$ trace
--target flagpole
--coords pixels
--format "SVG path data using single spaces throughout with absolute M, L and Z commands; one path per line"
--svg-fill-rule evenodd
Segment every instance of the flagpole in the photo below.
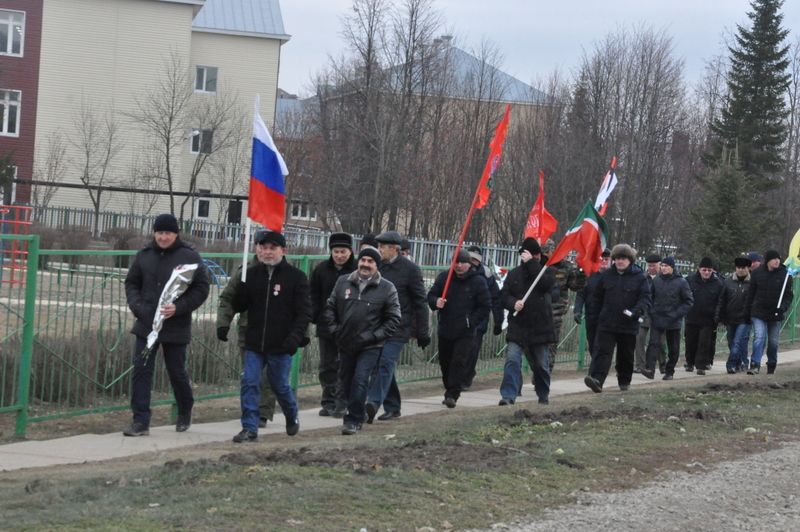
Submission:
M 243 256 L 241 279 L 242 283 L 246 282 L 246 276 L 248 260 L 248 254 L 251 237 L 252 224 L 249 216 L 245 216 L 246 220 L 244 237 Z M 256 93 L 254 100 L 254 115 L 258 115 L 260 111 L 260 95 Z M 251 178 L 252 176 L 252 155 L 251 157 Z M 248 196 L 248 203 L 250 200 Z M 249 211 L 249 204 L 248 209 Z
M 793 276 L 790 274 L 792 273 L 787 270 L 787 274 L 784 280 L 780 296 L 777 305 L 776 309 L 780 309 L 784 295 L 786 287 L 788 283 L 789 278 Z

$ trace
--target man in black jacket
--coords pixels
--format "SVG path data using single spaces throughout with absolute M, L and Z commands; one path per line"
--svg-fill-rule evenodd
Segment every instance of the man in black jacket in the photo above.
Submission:
M 585 287 L 576 294 L 573 310 L 573 317 L 576 324 L 580 324 L 583 319 L 585 309 L 586 321 L 585 319 L 586 338 L 588 346 L 588 351 L 590 358 L 594 356 L 597 327 L 597 312 L 592 310 L 591 306 L 594 302 L 593 295 L 600 281 L 602 273 L 606 271 L 610 265 L 610 257 L 611 253 L 610 249 L 605 249 L 601 255 L 601 259 L 598 271 L 587 278 Z
M 298 409 L 294 393 L 289 383 L 289 377 L 293 356 L 298 348 L 307 344 L 306 332 L 311 316 L 308 281 L 305 273 L 288 263 L 285 258 L 286 242 L 282 233 L 261 229 L 255 234 L 256 254 L 260 263 L 247 268 L 245 281 L 237 286 L 233 298 L 233 309 L 237 312 L 247 311 L 248 321 L 245 336 L 245 358 L 241 384 L 241 419 L 242 429 L 232 440 L 237 443 L 255 441 L 258 435 L 259 415 L 260 377 L 265 364 L 270 385 L 277 398 L 286 420 L 286 433 L 293 437 L 299 430 Z
M 353 435 L 360 431 L 366 416 L 365 408 L 370 376 L 376 368 L 385 342 L 393 336 L 401 321 L 401 309 L 396 289 L 393 284 L 382 277 L 377 269 L 382 257 L 376 248 L 364 245 L 359 253 L 357 270 L 347 276 L 339 277 L 323 311 L 322 320 L 329 333 L 334 337 L 341 354 L 340 367 L 340 382 L 347 399 L 347 412 L 344 417 L 343 435 Z
M 387 421 L 401 416 L 401 398 L 395 375 L 395 368 L 401 352 L 410 339 L 413 329 L 419 348 L 424 349 L 430 344 L 429 321 L 429 312 L 426 302 L 426 293 L 420 268 L 410 260 L 400 254 L 403 239 L 397 231 L 387 231 L 375 236 L 381 257 L 379 268 L 380 275 L 395 286 L 401 308 L 401 321 L 391 338 L 387 339 L 383 346 L 376 373 L 372 376 L 367 397 L 366 410 L 368 423 L 372 423 L 379 408 L 383 405 L 384 413 L 378 419 Z
M 470 255 L 470 261 L 479 276 L 483 278 L 487 285 L 491 300 L 491 312 L 493 320 L 493 333 L 496 337 L 502 334 L 505 315 L 500 295 L 500 289 L 493 273 L 483 262 L 482 250 L 477 246 L 471 246 L 466 249 Z M 464 389 L 469 389 L 472 385 L 473 380 L 476 375 L 476 368 L 481 350 L 484 336 L 488 330 L 489 320 L 488 319 L 479 325 L 473 352 L 468 363 L 468 370 L 465 376 Z
M 131 331 L 136 337 L 133 354 L 132 393 L 131 402 L 134 422 L 122 432 L 127 436 L 139 436 L 148 435 L 151 415 L 150 400 L 156 352 L 160 343 L 163 351 L 165 364 L 177 404 L 178 414 L 176 428 L 178 432 L 186 431 L 191 423 L 191 412 L 194 400 L 189 377 L 185 367 L 187 346 L 191 338 L 192 312 L 206 300 L 209 292 L 209 282 L 199 254 L 179 238 L 179 225 L 172 214 L 161 214 L 155 220 L 153 241 L 137 253 L 125 279 L 125 287 L 128 305 L 137 319 Z M 185 293 L 173 303 L 157 308 L 161 294 L 175 267 L 184 264 L 199 264 L 192 281 Z M 148 357 L 143 356 L 147 336 L 151 331 L 156 312 L 160 312 L 164 319 L 153 353 Z
M 525 238 L 519 251 L 522 264 L 509 272 L 501 292 L 502 306 L 509 311 L 509 323 L 506 335 L 507 345 L 503 379 L 500 388 L 501 399 L 499 406 L 514 404 L 522 384 L 521 363 L 523 352 L 532 369 L 534 387 L 540 404 L 548 404 L 550 384 L 549 347 L 555 337 L 551 299 L 552 295 L 551 291 L 556 282 L 554 272 L 546 270 L 526 301 L 522 299 L 544 266 L 540 247 L 535 238 Z
M 635 263 L 636 254 L 632 247 L 625 244 L 617 244 L 612 250 L 611 257 L 613 264 L 602 276 L 593 297 L 592 312 L 596 312 L 598 327 L 596 342 L 597 352 L 590 365 L 589 374 L 584 380 L 585 384 L 596 393 L 601 392 L 609 371 L 616 346 L 616 369 L 619 388 L 624 391 L 628 389 L 632 378 L 636 337 L 640 320 L 649 310 L 651 302 L 651 292 L 644 273 Z
M 666 257 L 661 260 L 660 273 L 652 282 L 652 307 L 650 313 L 650 335 L 645 368 L 641 371 L 642 375 L 649 379 L 654 379 L 656 361 L 662 359 L 663 345 L 662 337 L 666 339 L 669 357 L 663 370 L 663 380 L 672 380 L 679 357 L 681 324 L 683 319 L 693 306 L 694 302 L 693 293 L 687 281 L 680 274 L 675 271 L 675 262 L 674 257 Z
M 445 299 L 443 297 L 448 271 L 441 272 L 427 295 L 429 307 L 438 313 L 438 335 L 439 361 L 445 390 L 443 404 L 449 408 L 454 408 L 461 393 L 468 361 L 474 345 L 479 324 L 488 318 L 491 302 L 486 282 L 478 276 L 471 266 L 469 253 L 462 248 L 458 253 L 454 273 Z
M 345 403 L 338 377 L 340 362 L 340 353 L 333 338 L 322 325 L 321 316 L 330 295 L 339 277 L 352 273 L 357 268 L 353 252 L 353 239 L 349 233 L 334 233 L 329 236 L 328 246 L 330 250 L 330 257 L 316 266 L 311 275 L 310 283 L 312 310 L 312 321 L 316 326 L 319 345 L 319 379 L 322 391 L 320 416 L 344 417 Z
M 793 298 L 792 281 L 785 266 L 781 262 L 781 255 L 776 250 L 768 250 L 764 256 L 764 264 L 751 273 L 751 283 L 746 305 L 746 317 L 752 320 L 754 334 L 753 353 L 748 374 L 759 374 L 765 343 L 767 350 L 767 368 L 768 374 L 774 374 L 777 363 L 778 347 L 781 323 L 790 307 Z
M 729 355 L 725 368 L 730 375 L 748 369 L 747 351 L 751 325 L 746 319 L 747 314 L 746 303 L 750 285 L 750 269 L 751 261 L 746 255 L 734 259 L 735 271 L 723 281 L 723 288 L 716 311 L 715 322 L 726 324 L 727 332 L 727 341 L 729 349 Z
M 698 375 L 704 375 L 706 371 L 711 370 L 715 349 L 715 332 L 718 324 L 715 320 L 717 306 L 722 289 L 722 281 L 714 275 L 713 262 L 710 258 L 705 257 L 700 260 L 697 272 L 687 279 L 693 293 L 694 303 L 685 320 L 684 333 L 686 356 L 685 370 L 691 372 L 696 367 Z

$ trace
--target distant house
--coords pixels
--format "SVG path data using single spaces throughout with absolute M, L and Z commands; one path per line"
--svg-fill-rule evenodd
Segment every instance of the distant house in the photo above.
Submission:
M 0 135 L 0 154 L 13 152 L 19 181 L 49 177 L 68 183 L 79 183 L 82 170 L 77 149 L 76 112 L 87 104 L 98 117 L 113 116 L 119 125 L 119 147 L 104 183 L 121 188 L 141 186 L 131 180 L 135 169 L 162 155 L 152 148 L 158 143 L 137 124 L 136 117 L 149 92 L 156 91 L 170 60 L 179 62 L 186 69 L 194 100 L 235 96 L 244 124 L 246 138 L 250 136 L 254 98 L 260 94 L 260 111 L 267 124 L 273 124 L 281 45 L 291 38 L 284 31 L 279 0 L 0 0 L 0 63 L 0 104 L 4 123 Z M 199 124 L 186 123 L 173 155 L 174 189 L 179 192 L 189 190 L 189 178 L 196 158 L 212 149 L 217 141 L 214 131 L 202 129 Z M 197 174 L 196 194 L 186 218 L 217 219 L 222 211 L 228 212 L 225 221 L 237 222 L 246 206 L 241 203 L 203 199 L 216 192 L 219 168 L 210 164 Z M 56 188 L 49 204 L 86 208 L 92 207 L 85 189 Z M 131 211 L 136 193 L 110 191 L 103 196 L 106 210 Z M 6 191 L 6 199 L 28 204 L 32 199 L 32 187 L 19 182 L 14 191 Z M 246 165 L 231 179 L 242 182 L 235 191 L 246 194 L 250 168 Z M 149 209 L 153 212 L 169 209 L 166 195 L 154 197 Z M 165 190 L 164 175 L 151 175 L 149 186 Z M 64 151 L 57 172 L 53 169 L 54 144 Z

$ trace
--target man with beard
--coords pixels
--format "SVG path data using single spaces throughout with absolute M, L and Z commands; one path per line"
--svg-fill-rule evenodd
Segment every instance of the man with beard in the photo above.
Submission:
M 340 276 L 347 275 L 355 271 L 356 265 L 353 253 L 353 237 L 347 233 L 332 233 L 329 238 L 328 245 L 330 252 L 330 257 L 316 266 L 311 275 L 310 284 L 312 311 L 312 321 L 316 326 L 319 345 L 319 379 L 322 391 L 320 416 L 344 417 L 345 405 L 338 379 L 340 360 L 340 353 L 333 339 L 321 325 L 321 315 L 336 282 Z
M 602 274 L 593 297 L 592 312 L 596 314 L 598 328 L 596 341 L 597 349 L 590 366 L 589 375 L 585 377 L 584 382 L 594 393 L 601 393 L 610 368 L 616 346 L 616 369 L 619 388 L 623 391 L 628 390 L 632 378 L 636 337 L 640 320 L 649 310 L 651 302 L 650 288 L 643 272 L 635 263 L 636 253 L 633 248 L 626 244 L 617 244 L 611 251 L 612 266 Z
M 393 284 L 382 277 L 377 268 L 382 256 L 376 248 L 364 245 L 359 252 L 357 270 L 346 276 L 339 277 L 329 298 L 322 316 L 324 325 L 333 337 L 341 353 L 340 368 L 340 382 L 347 401 L 347 412 L 344 416 L 342 435 L 353 435 L 359 432 L 366 417 L 365 406 L 370 376 L 376 369 L 385 342 L 392 337 L 401 322 L 401 309 L 396 289 Z
M 596 316 L 597 312 L 590 308 L 594 301 L 593 296 L 596 290 L 602 274 L 609 268 L 611 251 L 606 248 L 601 255 L 601 259 L 599 269 L 588 278 L 585 287 L 579 291 L 576 297 L 573 309 L 573 315 L 575 323 L 579 325 L 583 319 L 585 307 L 586 320 L 585 325 L 589 356 L 592 358 L 595 352 L 595 344 L 597 328 Z
M 750 285 L 750 270 L 751 260 L 745 256 L 734 258 L 735 271 L 723 281 L 723 288 L 716 311 L 715 321 L 724 324 L 727 330 L 727 341 L 729 349 L 729 355 L 726 365 L 726 372 L 730 374 L 748 370 L 748 341 L 750 333 L 751 325 L 746 319 L 747 315 L 746 303 Z
M 428 303 L 431 309 L 438 312 L 438 333 L 439 361 L 445 390 L 443 404 L 448 408 L 455 408 L 463 387 L 465 375 L 480 323 L 488 318 L 491 301 L 486 283 L 471 266 L 469 253 L 462 248 L 458 253 L 453 276 L 445 300 L 442 296 L 448 275 L 448 271 L 441 272 L 427 295 Z
M 297 349 L 307 344 L 306 331 L 311 318 L 311 307 L 308 281 L 305 273 L 288 263 L 285 258 L 286 246 L 285 238 L 281 233 L 267 230 L 257 231 L 254 239 L 258 264 L 248 267 L 245 282 L 239 284 L 233 296 L 233 309 L 237 312 L 248 312 L 248 322 L 245 334 L 245 360 L 241 383 L 241 419 L 242 429 L 232 440 L 237 443 L 256 441 L 258 435 L 259 415 L 260 377 L 265 364 L 270 385 L 276 396 L 286 420 L 286 433 L 291 437 L 299 432 L 298 408 L 294 393 L 289 383 L 289 376 L 293 356 Z

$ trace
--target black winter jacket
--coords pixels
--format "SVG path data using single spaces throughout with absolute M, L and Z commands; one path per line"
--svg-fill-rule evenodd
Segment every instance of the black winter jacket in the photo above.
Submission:
M 694 298 L 694 303 L 685 320 L 687 324 L 704 327 L 715 326 L 716 311 L 720 296 L 722 292 L 722 281 L 717 277 L 713 275 L 707 280 L 703 280 L 699 272 L 696 272 L 689 276 L 687 280 L 692 290 Z
M 747 302 L 747 297 L 750 287 L 750 274 L 741 280 L 735 272 L 723 280 L 723 289 L 720 296 L 716 311 L 715 321 L 723 323 L 726 325 L 737 325 L 749 322 L 746 306 Z
M 454 273 L 446 296 L 447 302 L 443 309 L 437 309 L 436 301 L 442 294 L 448 273 L 444 271 L 439 274 L 427 296 L 429 305 L 431 309 L 438 312 L 438 336 L 448 339 L 456 339 L 471 336 L 476 336 L 480 323 L 488 318 L 490 310 L 491 302 L 486 283 L 473 269 L 469 269 L 462 278 Z
M 592 311 L 598 314 L 590 319 L 596 319 L 599 331 L 621 334 L 637 334 L 639 325 L 638 319 L 649 312 L 651 304 L 651 294 L 649 284 L 646 276 L 638 265 L 632 264 L 622 272 L 618 272 L 616 266 L 612 264 L 600 277 L 597 288 L 593 296 Z M 632 316 L 625 315 L 624 310 L 629 310 Z
M 320 327 L 321 323 L 321 315 L 325 308 L 328 299 L 339 277 L 348 275 L 356 270 L 357 265 L 354 256 L 351 255 L 350 259 L 343 265 L 341 269 L 337 269 L 335 264 L 332 258 L 327 259 L 316 266 L 312 272 L 310 280 L 310 288 L 312 308 L 312 323 L 317 324 L 316 335 L 329 338 L 324 327 Z
M 321 320 L 329 335 L 334 338 L 339 348 L 344 352 L 357 354 L 369 348 L 380 347 L 394 334 L 401 321 L 401 309 L 395 286 L 377 273 L 365 286 L 363 292 L 359 290 L 359 281 L 358 270 L 346 276 L 339 277 L 322 314 Z
M 751 283 L 747 301 L 748 320 L 753 317 L 766 321 L 782 321 L 793 300 L 792 279 L 787 282 L 780 308 L 777 306 L 787 273 L 787 268 L 783 265 L 769 272 L 765 263 L 751 273 Z
M 235 290 L 232 305 L 235 312 L 247 312 L 247 326 L 245 334 L 245 349 L 264 354 L 293 354 L 303 344 L 311 317 L 311 309 L 308 280 L 304 272 L 291 265 L 284 259 L 271 269 L 263 263 L 248 266 L 245 282 L 238 285 Z
M 125 288 L 128 305 L 137 319 L 131 332 L 140 337 L 146 337 L 152 330 L 152 324 L 161 294 L 175 267 L 184 264 L 200 264 L 187 291 L 175 301 L 176 311 L 172 317 L 164 321 L 159 336 L 159 341 L 165 343 L 188 344 L 191 339 L 192 312 L 203 304 L 209 293 L 209 281 L 200 256 L 192 247 L 178 238 L 172 246 L 166 249 L 160 249 L 154 240 L 137 253 L 125 279 Z
M 554 272 L 549 269 L 545 271 L 538 283 L 525 303 L 523 310 L 514 316 L 514 306 L 517 301 L 521 300 L 543 267 L 541 263 L 532 259 L 511 270 L 506 278 L 501 294 L 503 305 L 509 312 L 508 318 L 509 322 L 506 337 L 507 341 L 516 343 L 522 346 L 541 344 L 550 344 L 556 340 L 553 320 L 552 297 L 552 288 L 556 282 Z
M 489 269 L 486 265 L 481 264 L 475 268 L 476 274 L 484 279 L 488 287 L 491 303 L 491 314 L 495 324 L 503 324 L 505 315 L 500 293 L 500 289 L 494 277 Z M 482 335 L 486 333 L 489 321 L 488 318 L 478 327 L 478 335 Z
M 680 329 L 682 320 L 693 306 L 694 302 L 694 296 L 687 280 L 677 273 L 667 275 L 658 275 L 652 281 L 652 306 L 650 314 L 652 328 L 664 330 L 673 330 Z
M 392 283 L 396 288 L 401 309 L 401 322 L 392 337 L 397 339 L 408 340 L 412 333 L 412 327 L 417 338 L 430 338 L 429 325 L 429 312 L 426 302 L 426 293 L 420 267 L 404 256 L 398 256 L 391 262 L 382 262 L 379 266 L 379 270 L 383 278 Z
M 583 316 L 585 313 L 585 318 L 591 323 L 592 318 L 596 319 L 600 309 L 594 309 L 593 306 L 595 303 L 593 296 L 599 284 L 602 274 L 603 273 L 598 271 L 590 275 L 586 280 L 585 286 L 577 292 L 572 313 L 576 316 Z

